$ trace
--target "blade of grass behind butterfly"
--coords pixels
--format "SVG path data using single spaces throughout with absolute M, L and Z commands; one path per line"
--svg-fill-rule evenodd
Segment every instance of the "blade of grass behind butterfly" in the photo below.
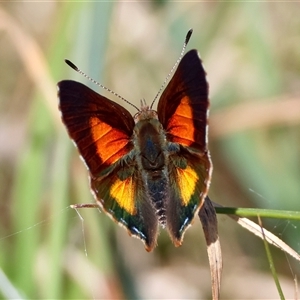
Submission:
M 260 228 L 261 226 L 261 231 L 263 238 L 263 240 L 270 268 L 276 286 L 281 300 L 284 300 L 285 298 L 282 291 L 278 277 L 276 271 L 273 260 L 271 252 L 269 248 L 268 243 L 265 237 L 264 229 L 262 225 L 262 221 L 261 221 L 260 217 L 258 217 L 258 221 Z

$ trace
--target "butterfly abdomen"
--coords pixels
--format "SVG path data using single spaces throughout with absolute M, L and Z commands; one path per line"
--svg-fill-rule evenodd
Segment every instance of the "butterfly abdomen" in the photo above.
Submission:
M 142 174 L 143 184 L 149 199 L 148 199 L 153 207 L 160 223 L 163 227 L 166 223 L 166 198 L 168 194 L 168 179 L 167 166 L 166 143 L 165 134 L 161 124 L 156 118 L 148 118 L 139 121 L 136 125 L 134 130 L 136 139 L 136 143 L 138 150 L 138 155 L 139 167 Z
M 168 194 L 168 180 L 165 175 L 165 172 L 162 170 L 157 174 L 153 177 L 151 173 L 152 172 L 146 172 L 144 175 L 145 184 L 147 188 L 147 193 L 152 204 L 155 210 L 155 212 L 161 225 L 165 226 L 166 224 L 166 198 Z

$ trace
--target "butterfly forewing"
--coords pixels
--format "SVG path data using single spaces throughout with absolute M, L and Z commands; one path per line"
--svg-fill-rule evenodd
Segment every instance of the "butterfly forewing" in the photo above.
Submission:
M 103 171 L 129 152 L 134 147 L 130 140 L 134 125 L 134 120 L 128 111 L 116 103 L 98 94 L 86 86 L 78 82 L 65 80 L 58 83 L 60 101 L 59 106 L 62 113 L 62 119 L 66 126 L 70 136 L 78 147 L 79 151 L 90 171 L 92 176 L 99 176 Z
M 207 141 L 206 135 L 207 117 L 207 113 L 209 104 L 208 97 L 208 85 L 206 79 L 206 75 L 197 51 L 192 49 L 182 59 L 173 77 L 167 86 L 160 99 L 158 105 L 158 116 L 166 131 L 169 141 L 193 148 L 201 152 L 206 151 Z

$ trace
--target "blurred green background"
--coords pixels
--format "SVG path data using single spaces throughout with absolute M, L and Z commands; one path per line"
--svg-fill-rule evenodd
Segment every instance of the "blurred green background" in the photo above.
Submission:
M 201 54 L 208 76 L 211 104 L 209 142 L 214 168 L 210 196 L 212 200 L 226 206 L 300 210 L 300 17 L 300 3 L 232 2 L 176 2 L 158 1 L 136 2 L 11 2 L 0 4 L 0 258 L 0 299 L 87 299 L 188 298 L 209 299 L 211 291 L 209 269 L 204 238 L 199 220 L 188 230 L 182 247 L 175 248 L 164 231 L 160 235 L 157 248 L 151 253 L 146 252 L 141 242 L 130 237 L 104 214 L 95 209 L 80 210 L 84 223 L 68 205 L 93 201 L 88 185 L 87 172 L 61 121 L 57 107 L 56 82 L 65 79 L 74 79 L 84 83 L 108 97 L 118 101 L 69 68 L 64 62 L 65 57 L 70 59 L 90 76 L 138 106 L 142 97 L 150 104 L 179 55 L 188 28 L 195 29 L 187 49 L 197 48 Z M 268 265 L 263 242 L 250 234 L 223 215 L 218 218 L 224 265 L 221 294 L 223 299 L 279 299 Z M 282 288 L 287 298 L 294 298 L 295 287 L 294 276 L 300 273 L 300 264 L 271 247 Z M 280 220 L 262 220 L 266 227 L 300 253 L 300 223 Z M 121 103 L 132 112 L 131 107 Z

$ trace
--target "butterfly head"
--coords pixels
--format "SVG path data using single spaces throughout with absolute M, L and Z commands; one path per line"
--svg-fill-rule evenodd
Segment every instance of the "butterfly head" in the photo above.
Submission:
M 139 111 L 134 115 L 134 118 L 135 124 L 142 120 L 153 119 L 158 119 L 158 115 L 157 112 L 147 105 L 145 99 L 142 99 L 141 102 L 141 107 Z

